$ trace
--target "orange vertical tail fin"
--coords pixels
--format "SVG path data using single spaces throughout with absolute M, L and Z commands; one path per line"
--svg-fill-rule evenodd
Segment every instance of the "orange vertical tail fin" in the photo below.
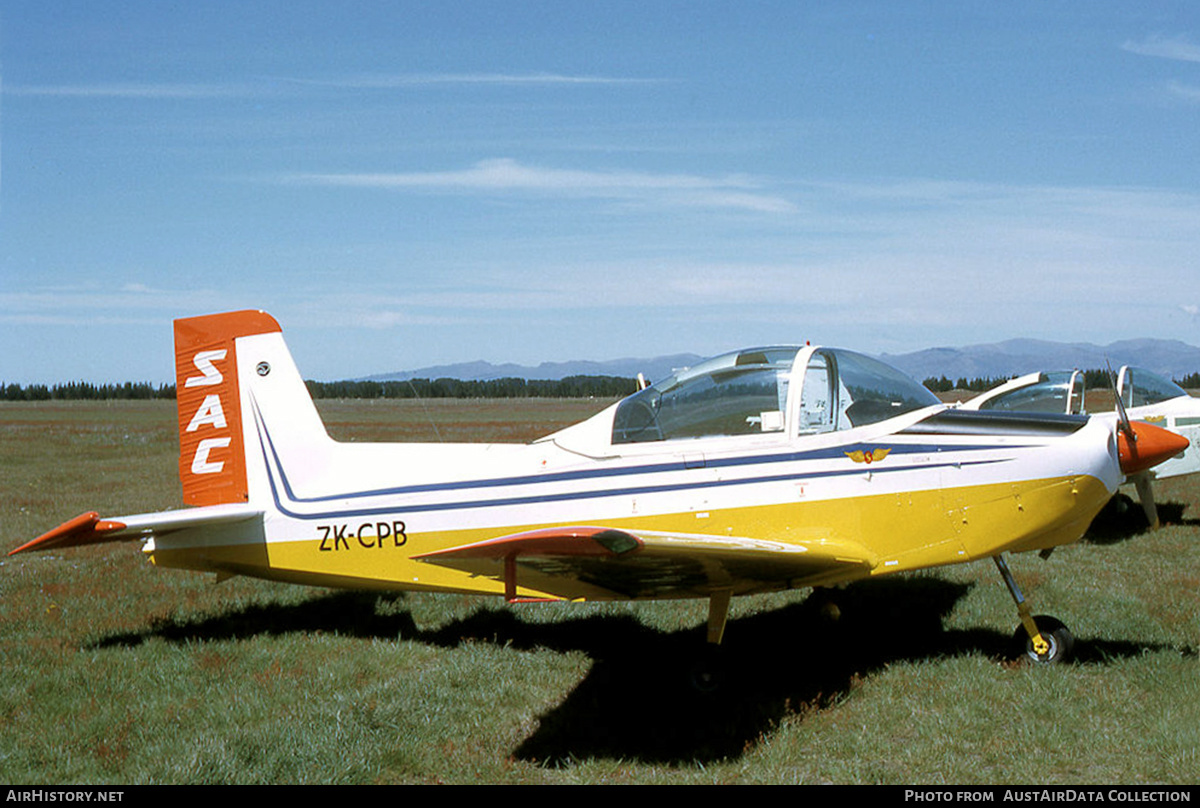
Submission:
M 183 488 L 183 502 L 189 505 L 209 505 L 247 502 L 249 498 L 243 430 L 237 347 L 237 338 L 281 331 L 277 322 L 265 312 L 249 310 L 176 320 L 174 326 L 176 365 L 176 388 L 180 442 L 179 473 Z

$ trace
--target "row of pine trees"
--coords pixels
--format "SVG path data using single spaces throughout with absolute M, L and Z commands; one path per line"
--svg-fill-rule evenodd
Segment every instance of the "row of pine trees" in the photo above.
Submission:
M 951 381 L 946 375 L 938 377 L 928 377 L 923 382 L 924 386 L 936 393 L 960 390 L 980 393 L 989 390 L 1009 380 L 1007 377 L 978 377 L 971 379 L 961 377 L 956 381 Z M 1085 389 L 1109 388 L 1113 385 L 1107 369 L 1093 369 L 1084 371 Z M 1175 383 L 1188 390 L 1200 388 L 1200 373 L 1192 373 L 1180 378 L 1172 379 Z
M 572 376 L 559 380 L 529 380 L 513 378 L 479 381 L 467 381 L 447 378 L 437 379 L 415 379 L 404 381 L 366 381 L 306 382 L 310 394 L 316 399 L 339 398 L 437 399 L 443 398 L 614 398 L 628 395 L 637 390 L 637 380 L 610 376 Z M 156 385 L 150 383 L 96 384 L 85 382 L 71 382 L 50 386 L 39 384 L 0 384 L 0 400 L 15 401 L 59 400 L 153 399 L 175 399 L 175 385 Z
M 366 381 L 306 382 L 310 394 L 317 399 L 345 398 L 358 399 L 521 398 L 614 398 L 626 396 L 637 390 L 637 380 L 611 376 L 585 376 L 579 375 L 557 380 L 529 380 L 517 378 L 471 381 L 446 378 L 397 381 Z M 127 382 L 121 384 L 100 384 L 79 381 L 52 385 L 0 383 L 0 401 L 141 399 L 175 399 L 175 385 Z M 959 378 L 956 382 L 943 375 L 924 379 L 924 385 L 934 392 L 947 392 L 955 389 L 982 393 L 1008 380 L 1004 377 Z M 1110 386 L 1108 371 L 1101 369 L 1085 371 L 1085 387 L 1091 389 Z M 1174 381 L 1186 389 L 1200 389 L 1200 373 L 1192 373 Z

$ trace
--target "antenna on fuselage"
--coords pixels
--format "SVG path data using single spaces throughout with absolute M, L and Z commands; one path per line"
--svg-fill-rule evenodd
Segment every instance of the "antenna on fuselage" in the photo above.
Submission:
M 444 442 L 436 425 L 429 411 L 425 404 L 425 401 L 413 383 L 410 377 L 407 381 L 414 394 L 414 396 L 421 406 L 434 431 L 439 443 Z

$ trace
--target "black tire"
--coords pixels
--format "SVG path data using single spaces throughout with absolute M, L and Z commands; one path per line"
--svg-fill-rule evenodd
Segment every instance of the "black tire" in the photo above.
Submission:
M 1017 658 L 1036 664 L 1061 664 L 1071 659 L 1074 651 L 1074 636 L 1062 622 L 1051 616 L 1037 615 L 1034 619 L 1042 636 L 1051 645 L 1047 656 L 1039 656 L 1033 647 L 1033 642 L 1023 625 L 1019 625 L 1014 633 L 1013 640 Z
M 688 669 L 688 681 L 693 692 L 705 696 L 714 694 L 722 690 L 725 685 L 728 675 L 726 658 L 721 647 L 713 645 L 707 645 L 698 654 Z

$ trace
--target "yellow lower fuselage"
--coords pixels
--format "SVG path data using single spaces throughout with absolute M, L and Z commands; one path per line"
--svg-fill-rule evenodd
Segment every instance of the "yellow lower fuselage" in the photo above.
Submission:
M 600 461 L 583 461 L 552 444 L 502 448 L 495 463 L 485 459 L 488 447 L 458 447 L 447 471 L 421 461 L 440 447 L 328 446 L 320 460 L 325 464 L 368 462 L 378 470 L 382 451 L 396 452 L 391 468 L 423 467 L 424 475 L 396 475 L 364 492 L 349 487 L 308 497 L 282 457 L 272 457 L 263 469 L 274 503 L 255 530 L 247 532 L 245 525 L 175 533 L 155 540 L 146 549 L 160 566 L 250 575 L 311 585 L 503 594 L 502 579 L 422 562 L 415 556 L 543 528 L 584 524 L 646 534 L 665 534 L 698 546 L 732 537 L 750 537 L 868 559 L 864 565 L 822 575 L 772 581 L 716 575 L 717 582 L 735 594 L 844 581 L 853 578 L 970 561 L 1008 551 L 1036 550 L 1077 540 L 1116 487 L 1108 443 L 1086 433 L 1096 425 L 1048 438 L 976 436 L 950 438 L 902 435 L 801 438 L 780 446 L 759 445 L 748 453 L 724 451 L 720 442 L 704 441 Z M 609 600 L 615 594 L 586 580 L 574 580 L 547 590 L 521 586 L 519 596 Z M 656 591 L 654 597 L 705 596 L 716 586 L 711 578 L 703 585 Z M 859 446 L 890 448 L 880 460 L 867 464 L 851 457 Z M 454 477 L 463 462 L 477 474 Z M 1044 468 L 1051 476 L 1031 477 L 1030 468 Z

